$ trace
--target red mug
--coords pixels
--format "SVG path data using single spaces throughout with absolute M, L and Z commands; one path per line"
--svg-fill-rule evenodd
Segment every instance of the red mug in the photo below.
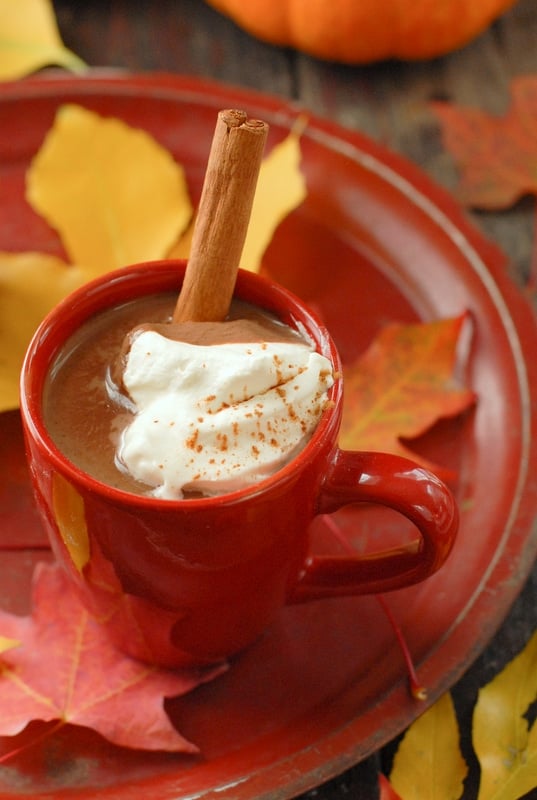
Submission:
M 165 500 L 116 490 L 79 470 L 53 444 L 42 418 L 42 396 L 46 377 L 63 343 L 93 314 L 131 299 L 164 291 L 179 291 L 185 265 L 181 260 L 139 264 L 103 276 L 76 291 L 53 310 L 41 324 L 28 349 L 21 375 L 21 410 L 29 467 L 36 500 L 56 558 L 71 577 L 89 611 L 101 620 L 120 649 L 134 657 L 168 667 L 203 665 L 230 657 L 249 645 L 273 622 L 284 605 L 330 597 L 385 592 L 420 582 L 436 571 L 447 558 L 456 536 L 459 515 L 451 492 L 435 475 L 406 459 L 383 453 L 342 451 L 337 444 L 344 390 L 339 376 L 330 390 L 331 400 L 309 442 L 295 458 L 277 472 L 253 486 L 219 496 L 178 500 Z M 330 513 L 350 503 L 376 503 L 395 509 L 416 525 L 418 535 L 412 544 L 364 556 L 312 556 L 308 528 L 316 515 Z M 338 352 L 328 330 L 299 299 L 280 286 L 257 275 L 239 271 L 235 295 L 277 315 L 284 323 L 307 332 L 320 352 L 332 361 L 336 374 L 342 374 Z

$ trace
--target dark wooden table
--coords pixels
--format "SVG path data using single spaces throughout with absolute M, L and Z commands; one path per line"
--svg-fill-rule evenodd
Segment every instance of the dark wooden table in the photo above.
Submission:
M 415 162 L 437 182 L 451 190 L 458 180 L 451 159 L 442 147 L 439 128 L 427 104 L 435 98 L 462 104 L 473 104 L 491 113 L 502 113 L 507 109 L 509 81 L 517 75 L 537 74 L 537 5 L 534 0 L 522 0 L 487 32 L 461 51 L 424 63 L 387 62 L 372 66 L 354 67 L 324 63 L 289 50 L 263 45 L 197 0 L 53 0 L 63 41 L 90 65 L 121 67 L 133 72 L 160 71 L 211 78 L 296 100 L 314 112 L 364 133 Z M 470 767 L 464 800 L 477 797 L 478 768 L 470 746 L 471 715 L 479 687 L 488 682 L 526 643 L 537 624 L 537 567 L 492 643 L 452 690 L 461 727 L 463 752 Z M 534 234 L 534 201 L 528 198 L 511 210 L 498 213 L 472 213 L 473 221 L 509 255 L 512 276 L 521 286 L 527 278 Z M 397 741 L 341 776 L 305 794 L 303 798 L 325 800 L 344 798 L 371 800 L 378 796 L 377 771 L 388 773 Z

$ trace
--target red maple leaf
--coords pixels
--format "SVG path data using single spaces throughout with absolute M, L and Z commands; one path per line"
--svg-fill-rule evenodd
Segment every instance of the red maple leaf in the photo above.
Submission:
M 75 596 L 61 568 L 43 563 L 36 566 L 33 583 L 33 612 L 31 617 L 19 617 L 0 610 L 0 736 L 13 736 L 19 733 L 33 720 L 54 721 L 89 727 L 117 745 L 140 749 L 195 753 L 199 749 L 183 737 L 172 724 L 164 709 L 164 698 L 182 695 L 219 674 L 223 669 L 173 671 L 151 666 L 122 655 L 110 642 L 101 625 L 90 616 Z
M 460 171 L 460 182 L 456 192 L 457 196 L 465 205 L 486 210 L 502 209 L 509 207 L 525 194 L 537 195 L 537 77 L 517 77 L 511 83 L 511 107 L 503 117 L 494 116 L 472 107 L 464 108 L 448 103 L 431 103 L 442 125 L 444 146 L 453 156 Z
M 459 169 L 459 183 L 454 192 L 460 202 L 469 207 L 487 211 L 500 210 L 511 207 L 525 195 L 537 195 L 537 76 L 522 76 L 512 80 L 510 87 L 512 103 L 508 111 L 503 117 L 490 115 L 476 108 L 462 108 L 449 103 L 431 103 L 432 107 L 441 122 L 444 146 L 452 155 Z M 534 244 L 526 290 L 535 293 L 537 289 L 537 240 Z M 537 233 L 537 214 L 534 227 Z
M 399 794 L 395 792 L 388 779 L 380 772 L 378 778 L 380 792 L 379 796 L 379 800 L 402 800 Z
M 345 387 L 345 401 L 339 444 L 345 449 L 382 451 L 398 454 L 432 467 L 439 474 L 443 472 L 442 467 L 434 467 L 407 448 L 401 440 L 416 438 L 433 426 L 441 418 L 456 416 L 475 402 L 475 393 L 461 385 L 455 376 L 460 338 L 468 316 L 464 314 L 457 318 L 409 325 L 393 324 L 383 329 L 364 354 L 355 362 L 344 369 Z

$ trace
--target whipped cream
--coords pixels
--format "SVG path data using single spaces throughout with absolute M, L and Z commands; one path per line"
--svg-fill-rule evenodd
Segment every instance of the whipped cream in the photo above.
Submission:
M 151 494 L 166 499 L 182 498 L 184 491 L 213 495 L 233 491 L 252 484 L 274 473 L 299 452 L 312 434 L 327 403 L 327 392 L 334 381 L 332 363 L 306 343 L 269 342 L 220 344 L 203 346 L 172 340 L 148 329 L 133 337 L 123 376 L 123 383 L 135 407 L 134 418 L 121 434 L 117 452 L 118 461 L 134 478 L 154 488 Z

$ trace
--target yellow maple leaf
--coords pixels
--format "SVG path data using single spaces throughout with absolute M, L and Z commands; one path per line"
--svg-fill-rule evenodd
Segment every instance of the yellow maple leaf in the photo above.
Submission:
M 263 256 L 278 226 L 284 218 L 303 202 L 307 193 L 305 179 L 300 169 L 301 154 L 300 141 L 301 125 L 297 125 L 284 140 L 277 144 L 263 160 L 260 170 L 246 238 L 240 262 L 240 267 L 257 273 L 260 269 Z M 191 244 L 194 224 L 191 224 L 167 255 L 171 258 L 188 258 Z
M 80 58 L 64 46 L 58 30 L 54 13 L 50 0 L 0 0 L 0 80 L 15 80 L 48 65 L 58 65 L 74 71 L 82 71 L 87 67 Z
M 298 126 L 284 140 L 274 147 L 263 161 L 260 171 L 247 234 L 240 262 L 241 268 L 256 272 L 260 268 L 263 255 L 271 240 L 277 227 L 287 215 L 303 202 L 307 193 L 305 179 L 300 169 L 301 152 Z
M 0 655 L 5 652 L 19 646 L 21 641 L 14 639 L 10 638 L 0 635 Z
M 36 253 L 0 254 L 0 367 L 0 411 L 18 407 L 18 378 L 25 350 L 37 326 L 48 311 L 67 294 L 93 277 L 126 264 L 168 256 L 187 257 L 190 248 L 192 209 L 183 169 L 147 133 L 130 127 L 118 119 L 102 117 L 77 105 L 66 105 L 59 110 L 53 126 L 27 172 L 27 197 L 33 208 L 55 227 L 74 267 L 52 256 Z M 278 223 L 305 198 L 305 184 L 299 168 L 300 156 L 299 133 L 295 130 L 269 154 L 262 167 L 252 217 L 247 257 L 250 268 L 259 269 L 263 253 Z M 170 250 L 173 241 L 178 243 Z
M 188 259 L 190 252 L 195 223 L 195 219 L 196 215 L 194 213 L 189 225 L 172 247 L 167 254 L 167 258 L 172 259 Z
M 132 263 L 162 258 L 188 224 L 192 210 L 183 168 L 175 162 L 170 153 L 143 130 L 132 128 L 119 119 L 102 117 L 94 112 L 76 105 L 65 105 L 59 109 L 53 125 L 27 173 L 27 199 L 37 213 L 41 214 L 60 235 L 71 262 L 86 266 L 95 275 Z
M 467 766 L 460 752 L 458 726 L 453 704 L 450 694 L 446 692 L 440 699 L 415 721 L 407 731 L 397 751 L 390 777 L 390 783 L 403 800 L 456 800 L 463 795 L 463 782 L 468 770 Z
M 25 351 L 36 328 L 48 311 L 66 295 L 86 281 L 90 276 L 84 269 L 68 265 L 59 258 L 41 253 L 0 253 L 0 412 L 18 407 L 19 399 L 19 375 Z
M 516 800 L 537 787 L 537 721 L 530 727 L 525 715 L 530 705 L 537 700 L 537 631 L 521 653 L 515 658 L 486 686 L 480 690 L 473 717 L 473 744 L 481 766 L 481 777 L 478 800 Z

